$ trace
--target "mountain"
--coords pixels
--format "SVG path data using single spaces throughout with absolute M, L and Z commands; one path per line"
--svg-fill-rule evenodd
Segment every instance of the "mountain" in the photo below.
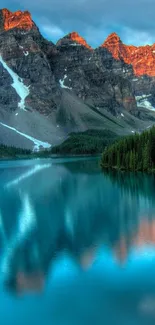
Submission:
M 155 118 L 153 110 L 155 103 L 154 82 L 153 69 L 150 69 L 150 74 L 137 74 L 135 69 L 136 63 L 129 51 L 116 34 L 111 34 L 103 45 L 96 49 L 92 49 L 82 37 L 75 32 L 70 33 L 58 41 L 56 45 L 44 39 L 29 12 L 18 11 L 13 13 L 3 8 L 0 12 L 0 142 L 9 145 L 31 149 L 47 148 L 60 143 L 72 132 L 82 132 L 88 129 L 110 130 L 120 135 L 142 130 L 154 123 Z M 146 66 L 142 73 L 146 73 Z
M 114 59 L 121 64 L 120 62 L 127 64 L 131 67 L 133 72 L 128 75 L 128 79 L 130 79 L 137 103 L 137 107 L 145 107 L 146 109 L 153 110 L 155 109 L 155 44 L 152 45 L 140 46 L 139 47 L 131 45 L 127 45 L 123 44 L 120 38 L 116 33 L 112 33 L 101 46 L 101 48 L 108 50 L 111 54 Z M 139 112 L 139 116 L 142 115 L 142 112 Z

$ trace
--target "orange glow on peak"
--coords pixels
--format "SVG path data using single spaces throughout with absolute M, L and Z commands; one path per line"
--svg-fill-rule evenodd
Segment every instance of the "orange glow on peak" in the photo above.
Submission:
M 80 36 L 77 32 L 73 32 L 68 35 L 71 40 L 76 42 L 86 47 L 87 48 L 92 50 L 92 49 L 87 43 L 84 38 Z
M 32 20 L 31 15 L 28 11 L 23 12 L 21 11 L 11 12 L 7 9 L 2 9 L 2 13 L 4 22 L 4 30 L 7 31 L 11 29 L 16 28 L 22 29 L 28 31 L 32 29 L 35 26 Z
M 112 55 L 116 60 L 123 60 L 125 63 L 133 66 L 133 70 L 135 75 L 138 76 L 147 75 L 152 77 L 155 76 L 155 43 L 151 46 L 148 45 L 144 46 L 139 46 L 127 45 L 123 44 L 120 38 L 116 33 L 112 33 L 101 46 L 102 47 L 107 49 Z

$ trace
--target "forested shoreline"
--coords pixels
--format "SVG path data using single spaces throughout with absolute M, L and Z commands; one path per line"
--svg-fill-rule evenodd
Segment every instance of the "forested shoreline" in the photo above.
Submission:
M 0 145 L 0 159 L 9 158 L 14 158 L 22 156 L 31 156 L 32 152 L 33 151 L 25 149 L 19 148 L 17 148 L 13 146 L 8 146 L 1 144 Z
M 101 160 L 101 167 L 103 168 L 116 169 L 120 169 L 130 171 L 155 171 L 155 125 L 150 130 L 145 131 L 141 134 L 136 134 L 129 136 L 123 138 L 117 141 L 113 144 L 105 148 L 104 152 L 103 152 Z

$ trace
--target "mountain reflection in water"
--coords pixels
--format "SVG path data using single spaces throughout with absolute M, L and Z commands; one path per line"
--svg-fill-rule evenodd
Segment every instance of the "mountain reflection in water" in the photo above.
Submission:
M 147 312 L 147 294 L 155 296 L 155 282 L 154 278 L 155 266 L 155 179 L 154 175 L 109 172 L 101 173 L 97 159 L 53 159 L 51 160 L 40 160 L 20 162 L 4 162 L 0 164 L 0 219 L 1 279 L 3 290 L 21 295 L 32 292 L 43 293 L 49 282 L 56 283 L 57 279 L 61 280 L 70 281 L 79 274 L 82 278 L 86 273 L 85 283 L 92 277 L 91 283 L 95 286 L 100 280 L 106 293 L 116 290 L 120 300 L 124 292 L 128 290 L 128 300 L 130 296 L 129 292 L 133 290 L 135 300 L 139 293 L 143 299 L 139 298 L 138 310 Z

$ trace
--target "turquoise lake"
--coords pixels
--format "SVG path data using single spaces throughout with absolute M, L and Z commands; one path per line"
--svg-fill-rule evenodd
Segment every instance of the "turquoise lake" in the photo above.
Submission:
M 59 158 L 55 159 L 42 159 L 18 161 L 0 161 L 0 280 L 0 324 L 5 325 L 88 325 L 150 325 L 155 324 L 155 176 L 151 174 L 115 172 L 100 172 L 99 159 L 95 158 Z

